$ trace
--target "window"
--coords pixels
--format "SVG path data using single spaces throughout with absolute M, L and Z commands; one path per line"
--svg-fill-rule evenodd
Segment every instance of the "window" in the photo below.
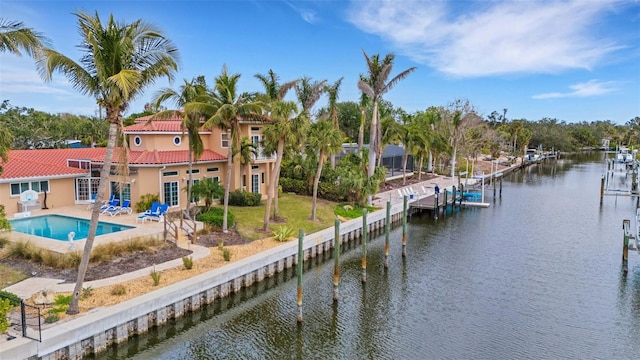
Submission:
M 200 169 L 192 169 L 191 174 L 198 174 L 200 173 Z M 186 174 L 189 174 L 189 170 L 186 170 Z
M 191 198 L 191 202 L 194 203 L 196 203 L 200 201 L 200 197 L 199 196 L 195 196 L 195 194 L 192 194 Z M 191 186 L 192 187 L 201 181 L 199 180 L 201 179 L 193 179 Z M 187 184 L 189 183 L 187 179 Z
M 206 171 L 209 172 L 218 172 L 219 170 L 219 168 L 217 167 L 213 167 L 211 168 L 207 168 Z
M 178 175 L 178 171 L 165 171 L 167 172 L 163 172 L 163 176 L 169 177 L 172 176 L 176 176 Z
M 120 199 L 120 206 L 125 199 L 131 199 L 131 184 L 127 183 L 111 181 L 110 184 L 110 195 L 114 195 L 115 199 Z
M 173 142 L 175 146 L 179 146 L 181 143 L 181 138 L 180 136 L 176 136 L 173 138 Z
M 255 193 L 260 193 L 260 189 L 259 176 L 258 174 L 252 174 L 252 192 Z
M 165 203 L 171 206 L 179 206 L 179 189 L 177 180 L 172 182 L 167 182 L 163 183 L 163 195 Z
M 140 146 L 142 142 L 142 138 L 141 140 L 140 136 L 135 136 L 134 139 L 134 145 L 136 146 Z
M 230 147 L 229 146 L 229 135 L 226 133 L 222 133 L 221 136 L 221 147 L 226 148 Z
M 265 174 L 263 171 L 261 174 L 261 183 L 264 184 L 265 184 Z
M 252 165 L 251 168 L 252 170 L 256 170 L 260 168 L 260 165 Z
M 260 130 L 260 128 L 258 127 L 251 127 L 251 131 L 254 132 L 256 132 Z
M 48 179 L 43 181 L 24 182 L 18 183 L 11 183 L 10 186 L 11 195 L 14 196 L 19 195 L 23 192 L 27 190 L 32 190 L 38 192 L 49 192 L 49 183 Z

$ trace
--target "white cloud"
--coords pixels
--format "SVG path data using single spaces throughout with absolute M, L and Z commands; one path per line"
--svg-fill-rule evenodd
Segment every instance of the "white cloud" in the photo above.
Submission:
M 316 11 L 307 8 L 303 8 L 295 6 L 290 2 L 287 2 L 288 5 L 301 16 L 303 20 L 311 24 L 313 24 L 319 21 Z
M 563 92 L 555 92 L 539 94 L 532 96 L 533 99 L 550 99 L 555 98 L 578 97 L 588 97 L 595 96 L 617 91 L 616 82 L 611 81 L 605 82 L 601 82 L 597 80 L 591 80 L 584 83 L 579 83 L 569 86 L 572 91 L 561 93 Z
M 597 38 L 589 33 L 597 26 L 596 21 L 602 13 L 610 10 L 611 1 L 571 1 L 461 2 L 401 1 L 384 0 L 375 2 L 354 1 L 351 6 L 349 20 L 363 31 L 379 35 L 415 61 L 434 67 L 438 70 L 455 76 L 468 77 L 518 73 L 554 73 L 565 69 L 592 68 L 607 55 L 620 48 L 613 41 Z

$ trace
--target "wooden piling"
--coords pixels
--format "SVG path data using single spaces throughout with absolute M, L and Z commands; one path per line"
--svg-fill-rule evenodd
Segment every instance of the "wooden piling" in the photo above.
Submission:
M 600 195 L 600 201 L 602 204 L 604 192 L 605 179 L 605 177 L 603 174 L 601 178 Z
M 298 250 L 297 276 L 297 305 L 298 309 L 297 322 L 303 322 L 302 311 L 302 287 L 303 265 L 303 261 L 304 257 L 303 252 L 303 247 L 304 233 L 302 229 L 299 229 Z
M 444 197 L 443 210 L 443 214 L 446 215 L 448 205 L 448 201 L 447 196 L 448 198 L 448 193 L 446 189 L 444 191 Z
M 339 262 L 341 241 L 340 236 L 340 220 L 336 218 L 334 221 L 334 270 L 333 285 L 334 283 L 333 292 L 333 298 L 334 302 L 338 301 L 339 296 L 339 292 L 338 288 L 340 279 Z
M 407 214 L 407 210 L 408 200 L 407 196 L 404 196 L 403 206 L 402 225 L 402 257 L 406 257 L 406 244 Z
M 628 247 L 630 235 L 630 220 L 628 219 L 624 219 L 623 222 L 623 246 L 622 261 L 623 271 L 626 273 L 628 270 Z
M 387 201 L 386 212 L 385 234 L 385 240 L 384 261 L 384 268 L 388 268 L 389 265 L 388 260 L 390 244 L 390 222 L 391 205 L 390 201 Z
M 363 221 L 362 234 L 362 282 L 365 283 L 367 279 L 366 278 L 366 273 L 367 261 L 366 257 L 367 253 L 367 235 L 368 231 L 367 220 L 367 209 L 363 207 L 363 212 L 362 217 Z
M 452 186 L 452 204 L 451 208 L 453 212 L 455 209 L 456 201 L 457 197 L 456 186 Z
M 437 191 L 434 196 L 434 218 L 437 219 L 438 219 L 439 207 L 439 194 Z M 403 217 L 404 219 L 404 214 Z
M 501 176 L 500 179 L 499 194 L 500 198 L 502 194 L 502 193 L 503 177 L 505 176 Z

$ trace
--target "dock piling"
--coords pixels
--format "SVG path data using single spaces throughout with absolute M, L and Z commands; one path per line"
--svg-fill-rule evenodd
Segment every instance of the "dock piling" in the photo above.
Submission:
M 297 305 L 298 309 L 297 320 L 299 323 L 303 321 L 302 312 L 302 285 L 303 265 L 303 261 L 304 257 L 303 253 L 303 249 L 304 231 L 301 229 L 299 229 L 298 244 L 298 252 L 297 275 Z
M 385 269 L 389 267 L 388 256 L 389 256 L 390 238 L 390 218 L 391 208 L 391 204 L 388 200 L 386 208 L 385 239 L 384 261 L 384 265 Z
M 403 206 L 402 227 L 402 258 L 406 257 L 406 241 L 407 209 L 408 199 L 406 195 L 404 198 Z M 437 194 L 436 196 L 436 202 L 437 200 Z
M 337 302 L 339 297 L 339 290 L 338 288 L 340 279 L 339 262 L 341 241 L 340 238 L 340 220 L 336 218 L 334 222 L 334 270 L 333 285 L 334 283 L 333 292 L 333 298 L 334 302 Z
M 367 277 L 366 278 L 367 258 L 366 260 L 367 252 L 367 235 L 368 231 L 367 220 L 367 209 L 363 207 L 362 220 L 363 218 L 362 233 L 362 283 L 366 283 Z M 406 200 L 406 195 L 405 198 Z
M 623 222 L 623 245 L 622 260 L 623 272 L 627 273 L 628 269 L 628 247 L 630 235 L 630 220 L 628 219 L 624 219 Z

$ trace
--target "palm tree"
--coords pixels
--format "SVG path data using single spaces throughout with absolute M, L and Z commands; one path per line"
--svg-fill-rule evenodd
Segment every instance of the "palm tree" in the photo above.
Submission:
M 321 120 L 311 125 L 307 141 L 307 149 L 317 151 L 318 163 L 313 185 L 313 194 L 311 218 L 312 222 L 316 220 L 317 197 L 319 180 L 322 172 L 323 165 L 325 161 L 325 155 L 331 155 L 340 151 L 342 147 L 342 142 L 343 136 L 339 129 L 335 128 L 333 124 L 326 120 Z
M 9 52 L 19 56 L 21 56 L 23 52 L 33 57 L 37 57 L 40 49 L 48 45 L 49 40 L 40 33 L 24 26 L 23 22 L 10 21 L 0 17 L 0 52 Z
M 23 23 L 7 20 L 0 17 L 0 53 L 8 52 L 20 56 L 24 52 L 31 56 L 36 56 L 38 51 L 50 41 L 39 33 L 30 28 L 24 27 Z M 12 134 L 5 126 L 0 129 L 0 158 L 4 164 L 8 161 L 8 151 L 12 148 L 13 138 Z M 0 164 L 0 175 L 3 171 L 3 167 Z
M 172 78 L 178 67 L 178 52 L 172 42 L 163 35 L 161 31 L 154 26 L 139 20 L 126 24 L 117 23 L 111 14 L 107 23 L 103 25 L 97 13 L 93 16 L 86 12 L 78 12 L 77 16 L 79 29 L 82 36 L 80 48 L 83 54 L 79 63 L 49 48 L 43 49 L 43 55 L 37 62 L 38 68 L 45 81 L 50 81 L 54 72 L 59 71 L 64 74 L 77 90 L 94 97 L 98 105 L 105 109 L 109 130 L 108 142 L 103 165 L 100 174 L 100 181 L 96 197 L 96 203 L 101 202 L 104 196 L 118 134 L 121 134 L 122 115 L 131 101 L 141 94 L 146 87 L 152 84 L 160 77 Z M 79 313 L 78 301 L 97 229 L 101 207 L 95 206 L 92 212 L 90 226 L 78 272 L 78 276 L 73 295 L 67 314 L 75 314 Z M 127 167 L 127 154 L 124 150 L 120 161 Z
M 267 231 L 269 227 L 270 213 L 273 200 L 277 193 L 279 175 L 283 156 L 286 145 L 294 143 L 298 144 L 306 131 L 308 120 L 306 112 L 299 112 L 295 102 L 287 101 L 277 101 L 271 104 L 271 123 L 264 128 L 265 143 L 268 143 L 267 147 L 275 148 L 276 152 L 276 160 L 268 187 L 268 192 L 264 220 L 263 230 Z
M 258 156 L 258 150 L 256 146 L 247 136 L 242 137 L 239 145 L 238 154 L 240 157 L 239 161 L 241 166 L 240 174 L 244 174 L 246 168 L 246 174 L 245 174 L 247 181 L 250 181 L 251 177 L 250 167 L 246 166 L 251 163 L 252 159 Z M 248 190 L 251 186 L 247 186 Z
M 464 142 L 466 132 L 469 128 L 478 124 L 481 120 L 479 116 L 478 116 L 468 100 L 462 100 L 458 99 L 451 105 L 453 109 L 452 113 L 448 120 L 450 139 L 450 143 L 452 151 L 451 174 L 452 179 L 454 178 L 457 152 L 458 146 L 460 142 Z
M 295 87 L 299 80 L 290 81 L 283 84 L 279 84 L 279 77 L 271 68 L 266 75 L 262 74 L 255 74 L 254 77 L 260 81 L 264 88 L 266 93 L 262 94 L 265 103 L 269 103 L 273 101 L 280 100 L 284 99 L 288 91 Z
M 341 78 L 332 85 L 326 85 L 324 90 L 328 95 L 329 104 L 328 111 L 330 117 L 332 121 L 333 127 L 337 130 L 339 130 L 339 123 L 337 101 L 339 96 L 339 92 L 341 84 L 343 78 Z M 336 157 L 336 153 L 331 153 L 331 167 L 335 168 Z
M 358 83 L 358 88 L 372 100 L 373 104 L 373 109 L 370 136 L 368 163 L 368 177 L 374 176 L 376 157 L 376 150 L 381 141 L 380 126 L 378 119 L 378 104 L 383 95 L 391 89 L 401 80 L 405 78 L 417 68 L 412 67 L 403 71 L 392 79 L 388 80 L 393 67 L 393 63 L 395 56 L 392 54 L 387 54 L 381 62 L 378 54 L 374 55 L 370 58 L 363 49 L 363 54 L 366 60 L 368 69 L 368 77 L 361 79 Z M 368 205 L 372 205 L 372 196 L 369 196 L 367 201 Z
M 205 212 L 209 211 L 213 202 L 213 199 L 218 198 L 224 194 L 224 190 L 219 184 L 218 179 L 207 178 L 192 185 L 192 195 L 197 198 L 204 199 L 205 207 Z
M 159 108 L 164 102 L 169 101 L 173 102 L 179 109 L 161 111 L 150 118 L 149 122 L 158 119 L 172 117 L 181 111 L 187 103 L 196 101 L 205 95 L 207 90 L 206 83 L 199 83 L 195 78 L 190 81 L 184 79 L 184 83 L 180 87 L 178 92 L 170 88 L 164 88 L 158 91 L 154 97 L 155 108 Z M 183 119 L 181 123 L 181 130 L 183 134 L 187 133 L 189 150 L 188 157 L 188 180 L 186 188 L 188 201 L 186 207 L 186 213 L 190 215 L 190 205 L 192 197 L 191 190 L 193 181 L 192 176 L 193 161 L 198 161 L 204 151 L 204 146 L 199 133 L 201 125 L 201 114 L 196 112 L 189 113 L 185 111 L 182 111 Z
M 223 220 L 223 232 L 228 232 L 228 206 L 234 157 L 238 152 L 240 141 L 240 122 L 244 120 L 249 121 L 261 121 L 265 119 L 262 114 L 263 103 L 255 99 L 255 94 L 245 93 L 239 93 L 237 85 L 241 75 L 237 73 L 233 74 L 228 73 L 226 65 L 224 65 L 220 75 L 216 76 L 213 94 L 204 98 L 199 102 L 192 102 L 185 105 L 185 112 L 200 113 L 210 115 L 204 126 L 209 127 L 216 126 L 228 133 L 232 143 L 228 152 L 225 185 Z

